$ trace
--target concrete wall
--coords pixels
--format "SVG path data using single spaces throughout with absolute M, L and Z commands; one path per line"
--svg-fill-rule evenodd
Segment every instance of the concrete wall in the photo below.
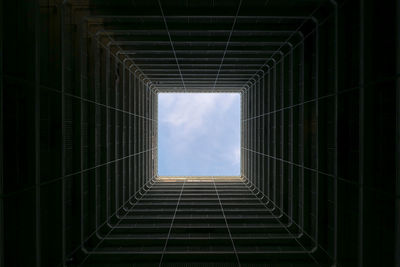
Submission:
M 4 19 L 2 56 L 4 69 L 2 74 L 2 127 L 4 131 L 2 151 L 6 155 L 2 159 L 2 180 L 1 205 L 2 217 L 1 246 L 2 266 L 54 266 L 75 260 L 71 255 L 82 249 L 90 250 L 99 239 L 94 233 L 106 235 L 110 230 L 116 217 L 124 214 L 123 207 L 129 207 L 134 195 L 154 176 L 152 152 L 156 149 L 151 139 L 156 125 L 153 109 L 154 94 L 129 64 L 112 51 L 105 40 L 88 35 L 85 17 L 91 13 L 74 6 L 55 1 L 7 1 L 2 3 Z
M 0 266 L 43 266 L 72 265 L 85 259 L 87 250 L 95 249 L 117 220 L 132 205 L 132 201 L 155 175 L 156 161 L 157 93 L 149 80 L 107 35 L 99 32 L 108 20 L 94 15 L 113 14 L 112 4 L 105 1 L 88 1 L 17 0 L 1 2 L 0 7 L 0 147 Z M 400 142 L 399 101 L 399 4 L 394 0 L 385 1 L 349 0 L 345 1 L 314 1 L 319 7 L 273 55 L 245 86 L 242 95 L 242 176 L 252 183 L 254 189 L 268 204 L 305 249 L 320 262 L 340 266 L 399 266 L 399 191 L 399 146 Z M 290 7 L 291 1 L 283 1 L 279 9 L 294 16 L 301 11 Z M 126 14 L 120 6 L 117 13 Z M 96 10 L 96 5 L 103 5 L 101 10 Z M 274 30 L 285 27 L 279 24 Z
M 242 152 L 243 175 L 254 184 L 288 224 L 288 230 L 299 236 L 298 240 L 317 257 L 327 257 L 337 266 L 393 266 L 399 253 L 395 250 L 396 230 L 395 216 L 398 212 L 395 207 L 398 195 L 395 173 L 399 165 L 396 153 L 395 125 L 397 104 L 395 100 L 399 76 L 395 56 L 399 49 L 396 39 L 398 32 L 395 21 L 395 1 L 380 3 L 376 1 L 349 1 L 333 3 L 322 14 L 317 12 L 313 15 L 315 24 L 304 24 L 300 30 L 302 38 L 294 39 L 292 44 L 281 54 L 276 54 L 268 63 L 263 73 L 255 77 L 250 86 L 243 94 L 244 104 L 242 127 L 244 131 Z

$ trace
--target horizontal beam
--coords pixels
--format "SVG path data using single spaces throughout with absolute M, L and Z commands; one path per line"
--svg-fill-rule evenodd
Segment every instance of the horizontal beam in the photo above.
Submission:
M 132 40 L 118 41 L 114 41 L 111 45 L 121 45 L 119 46 L 128 45 L 150 45 L 157 46 L 164 45 L 170 42 L 165 40 L 163 41 L 157 41 L 156 45 L 153 40 L 148 41 L 144 40 L 143 41 L 134 39 Z M 217 41 L 211 38 L 208 40 L 195 41 L 187 40 L 173 40 L 174 45 L 206 45 L 204 44 L 222 45 L 222 46 L 226 45 L 226 39 L 224 42 L 223 40 Z M 237 41 L 233 40 L 229 42 L 229 45 L 233 45 L 246 46 L 257 44 L 258 45 L 267 45 L 276 46 L 281 45 L 286 43 L 286 40 L 276 41 L 256 41 L 258 40 L 250 41 Z
M 216 67 L 209 67 L 201 69 L 202 68 L 182 68 L 182 66 L 180 66 L 180 70 L 185 70 L 185 72 L 209 72 L 218 71 L 219 67 L 215 66 Z M 221 71 L 230 72 L 254 72 L 259 70 L 259 68 L 252 69 L 250 68 L 225 68 L 224 65 L 221 69 Z M 173 68 L 161 68 L 163 69 L 157 68 L 141 68 L 142 71 L 153 72 L 171 72 L 178 71 L 176 66 Z
M 142 55 L 151 54 L 149 55 L 156 54 L 173 54 L 173 50 L 133 50 L 135 51 L 129 50 L 131 51 L 123 51 L 119 54 L 129 55 L 133 55 L 138 54 Z M 193 49 L 195 50 L 185 49 L 187 50 L 177 49 L 179 50 L 175 50 L 176 54 L 198 54 L 202 55 L 213 54 L 222 54 L 225 52 L 222 50 L 211 50 Z M 275 53 L 277 51 L 267 50 L 231 50 L 227 49 L 226 53 L 233 54 L 237 54 L 241 55 L 246 54 L 266 54 L 271 55 Z
M 97 24 L 89 23 L 89 29 L 95 34 L 96 32 L 115 31 L 126 31 L 139 30 L 144 31 L 161 30 L 165 30 L 165 25 L 161 21 L 157 23 L 143 22 L 140 21 L 135 23 L 111 23 L 97 22 Z M 234 32 L 269 31 L 288 31 L 295 32 L 301 24 L 301 21 L 293 22 L 284 22 L 282 21 L 270 23 L 263 23 L 262 21 L 258 21 L 256 25 L 254 22 L 235 25 Z M 196 30 L 212 32 L 216 30 L 220 31 L 222 30 L 231 32 L 232 22 L 226 23 L 219 22 L 218 25 L 209 22 L 198 24 L 190 24 L 184 23 L 168 22 L 169 30 L 173 32 L 182 31 L 198 31 Z
M 194 68 L 205 67 L 205 68 L 212 67 L 219 67 L 220 65 L 220 63 L 212 63 L 206 64 L 202 63 L 196 64 L 188 64 L 184 63 L 179 65 L 182 67 L 190 67 Z M 176 67 L 176 62 L 175 64 L 171 63 L 153 63 L 155 64 L 149 63 L 145 63 L 141 64 L 141 66 L 142 68 L 147 67 L 168 67 L 172 66 Z M 224 68 L 229 67 L 260 67 L 260 64 L 241 64 L 243 63 L 231 64 L 232 63 L 226 64 L 225 63 L 223 64 Z
M 197 69 L 190 70 L 182 69 L 181 67 L 181 73 L 184 74 L 184 73 L 192 75 L 196 74 L 200 74 L 204 75 L 209 74 L 216 74 L 218 73 L 218 69 L 212 70 L 195 70 Z M 164 75 L 171 74 L 179 74 L 179 70 L 177 68 L 175 69 L 169 69 L 165 70 L 161 69 L 157 70 L 147 69 L 146 74 L 150 75 L 153 74 L 160 74 Z M 258 69 L 233 69 L 235 70 L 230 69 L 226 70 L 226 69 L 221 68 L 220 73 L 234 73 L 238 74 L 251 73 L 258 71 Z M 142 68 L 140 69 L 144 71 Z
M 159 61 L 163 62 L 162 61 L 174 59 L 176 58 L 172 57 L 163 55 L 152 55 L 148 57 L 132 57 L 132 61 L 133 59 L 137 65 L 141 65 L 137 62 Z M 191 55 L 187 56 L 179 56 L 178 59 L 184 61 L 212 61 L 216 62 L 221 61 L 221 57 L 216 56 L 212 57 L 210 56 L 212 55 L 203 56 L 203 58 L 200 54 L 197 58 Z M 226 61 L 225 60 L 230 61 L 234 61 L 238 62 L 247 60 L 248 61 L 264 61 L 270 58 L 271 57 L 267 57 L 261 58 L 257 55 L 253 57 L 246 55 L 246 57 L 240 57 L 236 56 L 232 57 L 228 54 L 224 59 L 224 63 Z
M 249 36 L 236 36 L 232 35 L 230 42 L 235 43 L 242 43 L 242 42 L 254 44 L 262 43 L 263 44 L 272 44 L 285 42 L 290 35 L 272 36 L 255 36 L 257 35 Z M 163 44 L 169 42 L 169 38 L 167 34 L 165 35 L 118 35 L 113 37 L 116 43 L 127 42 L 139 43 L 140 42 L 158 42 L 154 45 Z M 211 36 L 207 35 L 203 36 L 192 36 L 189 35 L 185 36 L 173 36 L 172 41 L 175 43 L 197 43 L 201 44 L 206 43 L 226 43 L 228 35 L 222 36 Z
M 143 34 L 158 35 L 162 35 L 166 33 L 166 31 L 164 28 L 160 29 L 149 29 L 145 30 L 139 29 L 128 29 L 122 30 L 117 28 L 113 30 L 109 28 L 107 30 L 105 29 L 98 30 L 96 33 L 98 35 L 108 35 L 112 36 L 121 35 L 139 35 Z M 257 30 L 250 28 L 246 30 L 239 30 L 235 29 L 233 32 L 233 35 L 238 36 L 248 36 L 249 34 L 261 36 L 270 36 L 275 35 L 279 36 L 284 35 L 289 35 L 293 33 L 295 29 L 291 30 Z M 215 35 L 219 34 L 224 35 L 228 34 L 232 31 L 228 30 L 212 29 L 211 30 L 199 29 L 184 29 L 180 30 L 169 30 L 171 36 L 178 35 L 188 35 L 186 34 L 195 35 Z
M 240 9 L 240 13 L 237 17 L 237 19 L 247 19 L 251 18 L 268 19 L 274 18 L 303 19 L 309 17 L 314 10 L 320 6 L 320 3 L 304 3 L 303 1 L 293 2 L 289 9 L 285 4 L 280 7 L 267 5 L 266 6 L 255 3 L 251 7 L 247 6 Z M 181 4 L 176 5 L 165 2 L 163 5 L 163 9 L 166 19 L 173 19 L 186 18 L 188 17 L 201 19 L 208 18 L 216 18 L 229 20 L 233 20 L 235 17 L 234 15 L 237 10 L 237 3 L 228 3 L 231 5 L 223 5 L 219 2 L 219 6 L 201 5 L 201 2 L 193 2 L 186 7 Z M 97 17 L 108 18 L 120 17 L 133 18 L 158 18 L 162 19 L 158 5 L 150 6 L 148 0 L 146 5 L 141 7 L 121 4 L 119 7 L 106 5 L 102 6 L 101 3 L 93 5 L 90 12 Z M 98 2 L 92 0 L 91 3 Z
M 215 77 L 185 77 L 185 82 L 188 81 L 192 80 L 193 81 L 215 81 Z M 223 80 L 228 81 L 232 80 L 233 81 L 247 81 L 249 80 L 245 78 L 235 77 L 230 77 L 228 78 L 222 77 L 218 79 L 218 81 L 222 81 Z M 161 77 L 156 80 L 153 81 L 153 84 L 156 85 L 158 80 L 158 82 L 171 81 L 176 81 L 176 80 L 180 81 L 180 79 L 175 78 L 171 77 L 167 78 L 163 77 Z

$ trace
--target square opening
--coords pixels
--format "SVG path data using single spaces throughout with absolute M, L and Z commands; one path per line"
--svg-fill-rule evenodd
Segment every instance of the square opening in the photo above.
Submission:
M 240 138 L 241 98 L 241 93 L 158 93 L 158 176 L 162 177 L 179 176 L 240 176 L 240 150 L 241 142 Z

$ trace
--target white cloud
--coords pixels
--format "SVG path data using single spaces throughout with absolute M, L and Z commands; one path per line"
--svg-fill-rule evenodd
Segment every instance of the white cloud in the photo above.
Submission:
M 189 129 L 193 127 L 193 122 L 198 121 L 202 123 L 204 118 L 207 114 L 212 113 L 219 107 L 223 112 L 230 107 L 234 99 L 235 95 L 231 94 L 227 94 L 199 93 L 189 93 L 185 94 L 160 94 L 160 101 L 162 104 L 162 109 L 169 113 L 164 119 L 165 121 L 174 125 L 184 125 Z M 202 125 L 196 125 L 197 128 Z
M 191 139 L 203 133 L 206 122 L 206 118 L 211 114 L 217 112 L 224 112 L 229 109 L 237 94 L 227 94 L 205 93 L 185 93 L 178 94 L 170 93 L 160 94 L 159 102 L 161 103 L 159 112 L 165 111 L 167 115 L 159 118 L 164 122 L 171 125 L 169 127 L 179 127 L 180 131 L 176 132 L 177 137 L 185 137 L 184 140 Z

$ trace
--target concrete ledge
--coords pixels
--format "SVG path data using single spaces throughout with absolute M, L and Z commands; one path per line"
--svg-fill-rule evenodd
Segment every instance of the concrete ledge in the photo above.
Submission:
M 243 179 L 239 176 L 159 176 L 156 180 L 156 181 L 161 182 L 177 182 L 181 181 L 190 182 L 243 182 Z

